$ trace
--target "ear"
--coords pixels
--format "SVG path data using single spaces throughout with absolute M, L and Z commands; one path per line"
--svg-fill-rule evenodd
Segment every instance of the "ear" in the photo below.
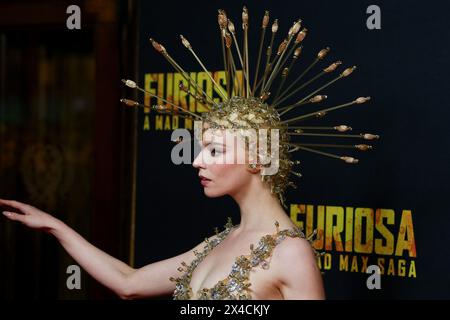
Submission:
M 252 173 L 259 173 L 261 169 L 261 165 L 259 164 L 248 164 L 247 167 L 247 171 L 248 171 Z

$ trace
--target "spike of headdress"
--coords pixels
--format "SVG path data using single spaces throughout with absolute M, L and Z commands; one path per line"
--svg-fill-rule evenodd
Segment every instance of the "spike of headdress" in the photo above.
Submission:
M 284 192 L 287 186 L 297 187 L 290 180 L 291 175 L 302 177 L 293 167 L 301 162 L 291 159 L 291 155 L 298 151 L 305 151 L 337 159 L 350 164 L 358 163 L 358 159 L 346 154 L 334 154 L 322 149 L 351 149 L 359 151 L 370 151 L 373 146 L 363 143 L 315 143 L 293 140 L 311 137 L 328 139 L 332 138 L 372 140 L 379 139 L 378 135 L 368 133 L 352 134 L 345 133 L 353 129 L 347 125 L 334 125 L 302 126 L 298 123 L 311 118 L 322 119 L 331 112 L 348 107 L 364 104 L 371 97 L 358 97 L 351 101 L 328 107 L 319 107 L 314 111 L 298 114 L 304 104 L 322 104 L 327 98 L 323 91 L 334 83 L 351 75 L 357 66 L 346 67 L 339 75 L 327 80 L 323 85 L 313 88 L 314 83 L 323 77 L 328 77 L 343 63 L 338 60 L 322 67 L 321 71 L 308 79 L 309 74 L 315 66 L 323 61 L 330 52 L 330 47 L 325 47 L 319 51 L 315 59 L 296 75 L 293 74 L 296 61 L 300 59 L 304 40 L 309 30 L 302 28 L 302 19 L 295 20 L 285 36 L 275 47 L 279 26 L 277 18 L 271 25 L 269 42 L 266 47 L 266 30 L 270 23 L 269 11 L 265 11 L 261 21 L 261 32 L 253 79 L 250 78 L 249 34 L 250 22 L 248 9 L 244 6 L 242 13 L 242 45 L 239 45 L 236 26 L 222 9 L 218 10 L 218 21 L 224 68 L 226 77 L 226 89 L 219 85 L 218 80 L 209 72 L 206 61 L 201 58 L 201 47 L 194 50 L 194 46 L 184 36 L 180 35 L 182 45 L 188 50 L 211 81 L 218 97 L 212 97 L 181 67 L 162 45 L 153 39 L 149 39 L 154 48 L 179 72 L 186 82 L 179 85 L 180 89 L 206 108 L 206 112 L 198 113 L 190 111 L 148 91 L 141 88 L 133 80 L 122 80 L 125 85 L 138 90 L 165 103 L 164 105 L 147 106 L 128 99 L 121 100 L 127 107 L 146 107 L 160 114 L 175 114 L 181 117 L 207 122 L 212 128 L 225 129 L 277 129 L 279 133 L 279 147 L 277 160 L 257 158 L 262 164 L 261 179 L 269 184 L 272 193 L 276 193 L 284 206 Z M 275 174 L 265 174 L 264 168 L 271 165 L 273 160 L 277 162 L 278 170 Z M 276 93 L 271 95 L 273 87 Z

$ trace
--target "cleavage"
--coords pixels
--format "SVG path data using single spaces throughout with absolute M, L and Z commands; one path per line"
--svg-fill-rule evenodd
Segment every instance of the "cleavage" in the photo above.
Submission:
M 200 290 L 205 288 L 210 289 L 216 285 L 220 281 L 224 280 L 229 276 L 232 267 L 237 257 L 243 254 L 247 254 L 251 251 L 245 250 L 249 252 L 242 252 L 239 254 L 231 254 L 231 252 L 236 252 L 237 245 L 232 245 L 224 239 L 223 241 L 210 251 L 208 255 L 197 265 L 192 274 L 190 285 L 193 293 L 195 294 Z

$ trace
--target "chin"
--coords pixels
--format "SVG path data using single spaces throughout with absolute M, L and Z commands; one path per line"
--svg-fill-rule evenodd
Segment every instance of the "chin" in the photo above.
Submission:
M 209 198 L 215 198 L 220 197 L 225 195 L 225 193 L 210 191 L 212 190 L 208 190 L 208 188 L 205 188 L 204 190 L 204 194 Z

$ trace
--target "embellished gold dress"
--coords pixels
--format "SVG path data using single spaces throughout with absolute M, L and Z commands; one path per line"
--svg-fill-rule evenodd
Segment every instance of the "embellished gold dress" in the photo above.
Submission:
M 262 237 L 255 248 L 252 243 L 250 247 L 250 254 L 237 256 L 228 276 L 224 279 L 220 281 L 211 288 L 204 288 L 199 290 L 195 297 L 200 300 L 248 300 L 252 299 L 249 288 L 251 284 L 249 280 L 250 272 L 253 268 L 260 267 L 267 270 L 269 266 L 268 260 L 271 256 L 274 248 L 288 236 L 293 238 L 295 237 L 306 238 L 304 234 L 300 228 L 294 227 L 289 229 L 279 230 L 279 223 L 275 221 L 276 231 L 274 234 L 269 234 Z M 232 223 L 229 217 L 228 221 L 223 231 L 219 233 L 210 242 L 207 237 L 205 240 L 206 244 L 202 252 L 193 251 L 196 257 L 188 266 L 185 262 L 181 262 L 183 267 L 179 267 L 178 271 L 183 272 L 183 276 L 175 278 L 171 277 L 170 280 L 176 283 L 176 288 L 173 294 L 174 300 L 187 300 L 192 298 L 193 294 L 190 284 L 193 271 L 209 253 L 214 248 L 225 239 L 232 229 L 237 228 Z M 306 239 L 311 243 L 313 234 L 312 236 Z

